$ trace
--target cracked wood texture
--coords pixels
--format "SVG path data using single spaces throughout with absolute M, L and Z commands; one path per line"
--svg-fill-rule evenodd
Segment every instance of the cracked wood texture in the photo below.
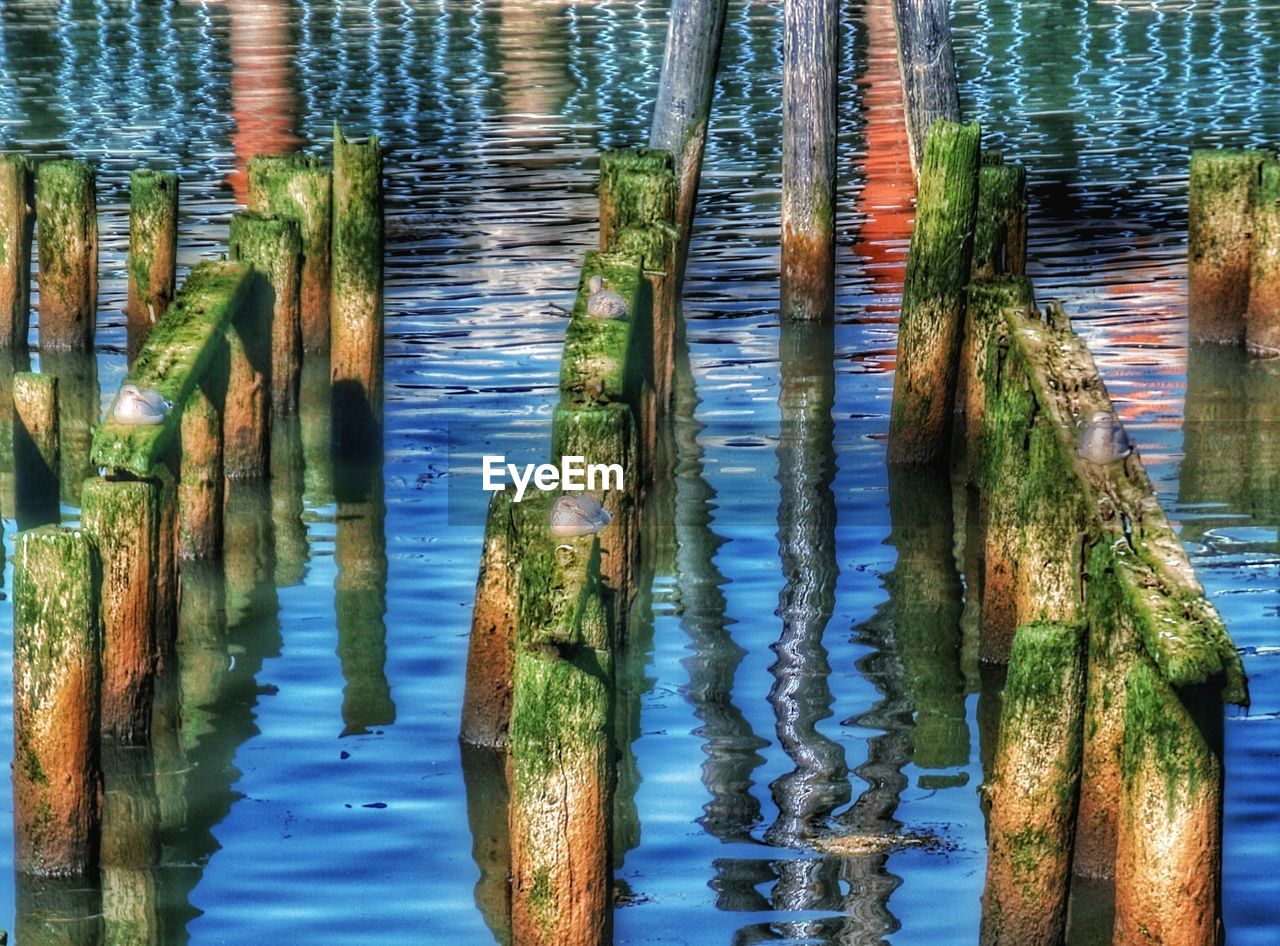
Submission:
M 961 116 L 947 0 L 893 0 L 898 39 L 898 54 L 902 80 L 912 168 L 919 178 L 923 161 L 926 137 L 933 124 L 940 120 L 959 123 Z

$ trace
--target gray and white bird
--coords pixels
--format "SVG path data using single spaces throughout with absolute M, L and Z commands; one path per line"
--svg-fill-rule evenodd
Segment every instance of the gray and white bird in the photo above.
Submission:
M 607 319 L 624 319 L 628 317 L 629 311 L 626 301 L 618 292 L 604 288 L 604 279 L 598 275 L 590 277 L 588 284 L 589 294 L 587 305 L 587 315 L 594 318 Z
M 130 425 L 157 425 L 163 423 L 170 410 L 172 405 L 156 391 L 152 390 L 143 391 L 131 382 L 122 386 L 115 400 L 111 413 L 112 419 L 119 423 Z
M 549 523 L 551 534 L 558 537 L 579 536 L 597 533 L 606 527 L 612 520 L 612 515 L 594 498 L 588 495 L 575 496 L 561 495 L 554 504 L 550 512 Z
M 1096 464 L 1104 465 L 1124 459 L 1132 453 L 1133 446 L 1119 420 L 1108 411 L 1096 411 L 1090 418 L 1082 433 L 1077 451 L 1079 455 Z

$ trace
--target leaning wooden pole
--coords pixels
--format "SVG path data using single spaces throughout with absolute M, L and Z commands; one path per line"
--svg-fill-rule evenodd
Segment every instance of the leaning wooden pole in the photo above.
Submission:
M 39 342 L 42 350 L 91 351 L 94 343 L 97 297 L 98 244 L 95 173 L 89 164 L 68 160 L 55 160 L 38 165 L 36 199 L 38 234 Z
M 839 13 L 836 0 L 784 0 L 783 81 L 783 140 L 781 217 L 781 317 L 796 320 L 828 320 L 834 318 L 835 159 Z
M 130 230 L 129 234 L 127 318 L 128 355 L 130 361 L 136 356 L 152 327 L 167 309 L 174 296 L 176 285 L 178 178 L 174 172 L 139 169 L 130 174 Z
M 893 0 L 898 40 L 898 56 L 902 78 L 911 163 L 918 178 L 922 174 L 927 133 L 937 121 L 959 122 L 961 117 L 947 0 Z
M 34 180 L 30 164 L 24 156 L 12 154 L 0 155 L 0 348 L 25 352 L 28 346 L 30 299 L 31 249 L 34 222 Z
M 19 872 L 45 876 L 97 877 L 101 775 L 98 749 L 101 633 L 99 595 L 101 565 L 95 544 L 83 531 L 44 526 L 18 535 L 14 580 L 14 768 L 15 866 Z

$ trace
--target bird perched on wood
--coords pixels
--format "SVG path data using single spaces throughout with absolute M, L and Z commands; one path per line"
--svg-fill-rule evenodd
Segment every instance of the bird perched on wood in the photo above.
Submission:
M 611 522 L 612 516 L 596 499 L 588 495 L 577 496 L 561 495 L 551 508 L 549 524 L 552 535 L 559 536 L 580 536 L 599 532 Z
M 1125 458 L 1131 454 L 1133 446 L 1119 420 L 1108 411 L 1095 411 L 1083 430 L 1077 450 L 1080 456 L 1096 464 L 1105 465 Z
M 162 423 L 168 414 L 172 405 L 156 391 L 152 390 L 143 391 L 131 382 L 122 386 L 115 400 L 111 413 L 112 419 L 117 422 L 130 425 L 157 425 Z
M 591 277 L 588 282 L 589 294 L 587 305 L 587 313 L 589 317 L 604 319 L 626 319 L 629 313 L 627 303 L 618 292 L 604 288 L 604 279 L 597 275 Z

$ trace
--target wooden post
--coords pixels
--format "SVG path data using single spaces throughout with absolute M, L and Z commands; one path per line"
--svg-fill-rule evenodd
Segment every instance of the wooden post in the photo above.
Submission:
M 31 245 L 35 218 L 33 177 L 30 164 L 23 155 L 0 154 L 0 349 L 25 351 L 28 345 L 30 301 Z
M 302 244 L 297 222 L 292 219 L 245 212 L 232 215 L 229 244 L 230 258 L 248 263 L 264 276 L 272 289 L 274 302 L 271 326 L 271 409 L 274 416 L 283 416 L 297 412 L 302 357 L 300 283 L 302 260 Z
M 265 275 L 256 271 L 250 275 L 250 289 L 232 315 L 226 333 L 227 355 L 229 360 L 228 377 L 222 417 L 223 465 L 225 477 L 237 479 L 261 479 L 269 475 L 271 400 L 272 291 Z
M 982 944 L 1018 946 L 1053 946 L 1064 940 L 1076 797 L 1080 778 L 1083 735 L 1085 662 L 1085 632 L 1080 624 L 1031 624 L 1018 628 L 1004 692 L 994 776 L 989 783 L 988 860 L 981 935 Z
M 172 450 L 167 461 L 153 472 L 158 485 L 157 500 L 157 521 L 156 543 L 157 567 L 155 635 L 157 651 L 161 658 L 173 652 L 177 636 L 179 603 L 178 544 L 178 458 Z
M 297 221 L 302 241 L 303 259 L 300 281 L 302 345 L 305 352 L 328 351 L 330 339 L 330 241 L 332 214 L 331 174 L 315 157 L 296 154 L 257 156 L 248 163 L 248 209 L 253 212 L 292 219 Z
M 1263 162 L 1253 196 L 1250 277 L 1246 318 L 1246 343 L 1249 353 L 1260 357 L 1269 358 L 1280 355 L 1280 161 L 1269 155 Z
M 727 0 L 673 0 L 649 143 L 651 148 L 669 152 L 673 155 L 678 194 L 674 222 L 680 233 L 674 278 L 677 289 L 683 278 L 698 189 L 717 70 L 726 18 Z
M 130 224 L 128 270 L 128 295 L 126 307 L 129 361 L 135 358 L 155 322 L 164 314 L 174 296 L 176 285 L 177 224 L 179 185 L 176 173 L 139 169 L 130 174 Z
M 1027 249 L 1026 174 L 1021 164 L 1005 164 L 999 152 L 982 152 L 981 160 L 971 276 L 974 280 L 1005 274 L 1024 275 Z
M 334 444 L 346 449 L 380 450 L 383 409 L 383 210 L 381 150 L 376 135 L 363 142 L 348 142 L 335 122 L 334 132 L 331 323 L 331 373 L 333 406 Z
M 155 635 L 155 590 L 158 578 L 158 486 L 155 482 L 92 479 L 83 484 L 82 524 L 98 546 L 103 572 L 101 593 L 103 628 L 101 731 L 123 745 L 146 743 L 149 732 L 158 650 Z
M 100 769 L 98 750 L 101 640 L 99 600 L 101 565 L 94 542 L 82 531 L 50 526 L 24 532 L 18 537 L 14 582 L 14 765 L 15 865 L 19 872 L 45 876 L 96 876 L 98 861 Z
M 893 0 L 898 40 L 898 54 L 903 86 L 903 93 L 912 167 L 919 179 L 923 173 L 927 135 L 936 121 L 960 122 L 961 116 L 947 2 L 943 0 Z
M 1190 341 L 1238 344 L 1245 340 L 1245 316 L 1249 300 L 1250 267 L 1254 192 L 1261 173 L 1263 154 L 1257 151 L 1203 150 L 1192 153 L 1189 186 L 1188 246 L 1188 310 Z
M 781 218 L 781 317 L 799 320 L 831 320 L 834 316 L 835 154 L 839 15 L 836 0 L 786 0 L 784 5 L 783 136 Z
M 505 747 L 510 719 L 519 562 L 521 557 L 516 553 L 511 519 L 513 491 L 495 492 L 490 501 L 477 580 L 470 636 L 460 738 L 466 744 L 496 749 Z
M 192 394 L 183 410 L 180 429 L 179 474 L 177 486 L 178 521 L 177 554 L 183 560 L 216 558 L 222 549 L 224 476 L 223 459 L 223 411 L 226 401 L 227 373 L 230 365 L 225 350 L 205 372 L 196 391 Z
M 36 195 L 39 261 L 39 339 L 41 350 L 92 351 L 96 318 L 98 245 L 95 173 L 87 163 L 68 160 L 42 162 L 38 167 Z
M 979 127 L 975 122 L 964 126 L 940 121 L 930 132 L 919 179 L 917 209 L 903 292 L 898 337 L 898 354 L 889 432 L 888 459 L 889 463 L 933 463 L 945 459 L 949 446 L 951 416 L 955 395 L 958 353 L 970 266 L 978 187 Z
M 1116 910 L 1113 943 L 1119 946 L 1159 943 L 1169 946 L 1200 946 L 1224 942 L 1220 911 L 1222 809 L 1221 706 L 1219 693 L 1202 688 L 1177 694 L 1149 662 L 1140 660 L 1129 672 L 1125 685 L 1123 758 L 1123 788 L 1118 823 L 1115 893 Z
M 20 530 L 58 522 L 60 517 L 59 504 L 60 446 L 58 411 L 58 383 L 53 375 L 22 372 L 13 376 L 13 415 L 15 498 L 15 516 Z

